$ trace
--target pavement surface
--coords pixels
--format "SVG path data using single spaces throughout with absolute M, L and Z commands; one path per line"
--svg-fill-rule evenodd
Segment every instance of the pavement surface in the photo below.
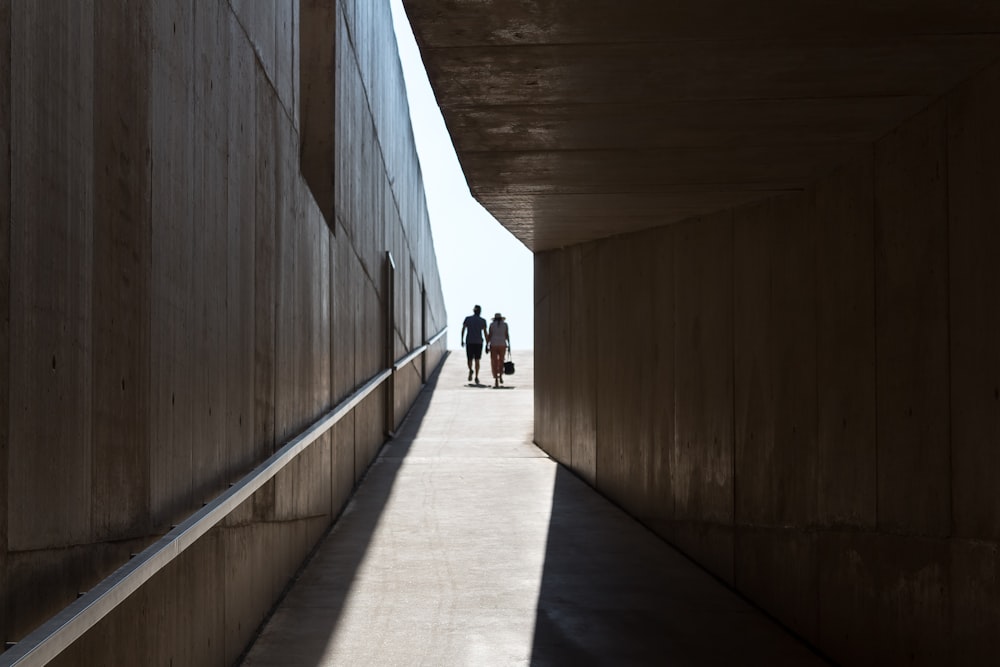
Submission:
M 396 438 L 385 446 L 343 514 L 271 618 L 242 664 L 254 667 L 386 666 L 517 665 L 826 665 L 797 640 L 533 446 L 532 356 L 515 351 L 516 375 L 507 376 L 502 389 L 467 384 L 464 351 L 453 351 L 422 393 Z

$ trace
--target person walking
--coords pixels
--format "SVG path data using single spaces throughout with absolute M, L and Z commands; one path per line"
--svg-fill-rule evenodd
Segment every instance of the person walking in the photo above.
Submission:
M 472 382 L 475 373 L 475 384 L 480 384 L 478 376 L 483 348 L 483 339 L 487 324 L 486 320 L 480 316 L 481 310 L 480 305 L 474 305 L 473 315 L 466 317 L 463 323 L 460 337 L 461 343 L 466 349 L 469 373 L 468 381 Z
M 504 365 L 504 357 L 510 345 L 509 327 L 501 313 L 497 312 L 490 324 L 487 340 L 487 350 L 490 354 L 491 365 L 494 381 L 494 388 L 503 383 Z

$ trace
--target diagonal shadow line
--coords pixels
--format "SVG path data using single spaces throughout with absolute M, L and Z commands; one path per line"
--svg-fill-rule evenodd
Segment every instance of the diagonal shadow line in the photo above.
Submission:
M 830 664 L 797 638 L 603 496 L 563 466 L 559 464 L 553 491 L 552 505 L 530 663 L 531 667 L 618 665 L 821 665 Z
M 421 390 L 401 424 L 395 438 L 384 442 L 375 459 L 357 484 L 341 512 L 287 585 L 260 626 L 255 638 L 240 657 L 236 664 L 250 666 L 291 664 L 315 667 L 323 663 L 323 653 L 335 633 L 346 602 L 371 543 L 377 525 L 391 494 L 396 477 L 412 444 L 413 438 L 428 411 L 433 394 L 450 351 L 446 351 Z M 280 612 L 283 607 L 309 605 L 314 622 L 294 627 L 281 626 L 284 620 Z M 356 503 L 359 493 L 364 493 L 364 503 Z M 266 658 L 258 660 L 258 652 L 263 649 Z M 385 456 L 391 443 L 392 457 Z M 319 561 L 323 563 L 321 567 L 309 567 Z M 272 634 L 276 640 L 272 645 L 269 641 Z M 294 661 L 289 654 L 294 652 Z
M 530 663 L 536 667 L 551 665 L 688 664 L 806 665 L 824 663 L 781 628 L 562 466 L 556 467 L 541 583 L 536 604 Z M 291 665 L 314 667 L 326 663 L 326 653 L 337 631 L 401 468 L 427 412 L 444 365 L 442 361 L 415 402 L 389 452 L 383 448 L 348 507 L 315 552 L 315 565 L 304 572 L 282 605 L 306 610 L 311 622 L 294 625 L 295 619 L 275 628 L 271 649 L 245 665 Z M 259 644 L 268 642 L 266 627 Z

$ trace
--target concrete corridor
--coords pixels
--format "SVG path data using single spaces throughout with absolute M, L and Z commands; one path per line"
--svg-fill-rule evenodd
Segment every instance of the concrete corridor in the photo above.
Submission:
M 809 665 L 824 662 L 789 634 L 565 470 L 533 445 L 533 358 L 522 353 L 516 355 L 517 370 L 502 390 L 467 386 L 464 353 L 452 352 L 422 393 L 396 438 L 385 446 L 343 514 L 270 619 L 242 663 L 247 666 L 317 667 L 327 665 Z

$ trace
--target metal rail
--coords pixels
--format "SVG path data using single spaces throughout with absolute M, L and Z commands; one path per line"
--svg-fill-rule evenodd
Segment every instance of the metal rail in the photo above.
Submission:
M 230 514 L 397 371 L 418 357 L 443 336 L 447 330 L 445 326 L 440 332 L 424 344 L 369 380 L 352 394 L 282 447 L 238 482 L 175 527 L 94 587 L 0 655 L 0 667 L 21 667 L 45 665 L 83 635 L 156 574 Z
M 442 329 L 436 334 L 432 337 L 426 343 L 427 347 L 431 346 L 439 340 L 447 333 L 448 328 L 447 326 Z
M 447 326 L 426 342 L 427 343 L 415 349 L 405 356 L 394 362 L 393 370 L 397 371 L 413 361 L 422 354 L 445 335 L 447 331 Z
M 393 363 L 393 370 L 397 371 L 404 367 L 420 356 L 423 352 L 427 350 L 429 346 L 425 344 L 415 349 L 407 355 Z

